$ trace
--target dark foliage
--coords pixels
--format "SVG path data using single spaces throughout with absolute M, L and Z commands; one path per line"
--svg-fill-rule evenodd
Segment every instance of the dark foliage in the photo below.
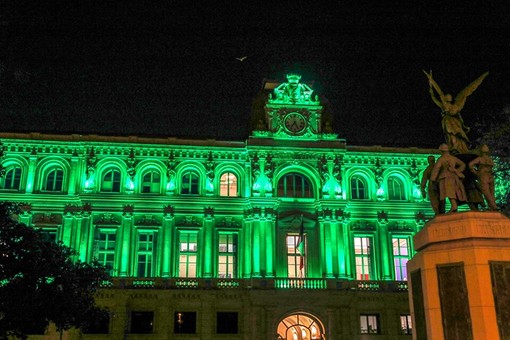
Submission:
M 27 334 L 42 334 L 50 322 L 55 323 L 59 331 L 84 325 L 92 318 L 96 318 L 106 312 L 95 305 L 94 296 L 102 281 L 109 278 L 106 269 L 97 262 L 85 263 L 73 260 L 76 252 L 60 243 L 53 242 L 43 233 L 16 221 L 16 215 L 19 209 L 17 204 L 2 202 L 0 208 L 0 338 L 10 335 L 25 338 Z

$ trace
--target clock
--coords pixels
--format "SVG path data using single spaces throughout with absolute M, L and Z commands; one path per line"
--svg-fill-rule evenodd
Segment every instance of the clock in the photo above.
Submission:
M 284 125 L 287 130 L 291 133 L 294 134 L 298 134 L 304 131 L 306 127 L 306 121 L 304 117 L 300 114 L 296 112 L 294 112 L 287 114 L 284 118 Z

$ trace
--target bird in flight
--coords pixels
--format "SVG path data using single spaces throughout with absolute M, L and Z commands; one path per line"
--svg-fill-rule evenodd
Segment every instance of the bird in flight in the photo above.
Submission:
M 246 57 L 248 56 L 245 56 L 236 58 L 238 60 L 242 62 L 243 61 L 248 58 Z

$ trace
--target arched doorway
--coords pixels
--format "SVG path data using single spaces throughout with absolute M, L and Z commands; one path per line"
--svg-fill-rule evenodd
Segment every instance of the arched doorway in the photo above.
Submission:
M 277 330 L 279 340 L 322 340 L 326 339 L 324 327 L 318 318 L 317 318 L 312 315 L 304 313 L 295 313 L 285 317 L 278 325 Z

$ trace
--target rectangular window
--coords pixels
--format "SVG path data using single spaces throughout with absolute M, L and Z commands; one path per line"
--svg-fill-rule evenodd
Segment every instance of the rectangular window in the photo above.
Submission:
M 153 328 L 154 312 L 150 311 L 131 311 L 131 316 L 130 333 L 135 334 L 148 334 L 153 332 Z
M 305 256 L 306 242 L 306 235 L 303 235 L 303 239 L 300 246 L 300 239 L 299 234 L 287 234 L 286 238 L 287 256 L 288 278 L 306 278 L 306 260 Z
M 217 312 L 217 317 L 216 334 L 238 334 L 238 312 Z
M 403 314 L 405 315 L 400 315 L 401 331 L 402 334 L 411 335 L 412 333 L 412 324 L 411 315 L 409 314 Z
M 115 252 L 116 234 L 116 230 L 99 230 L 97 237 L 95 246 L 97 255 L 96 257 L 98 261 L 109 269 L 110 275 L 114 275 L 115 263 Z
M 110 332 L 110 327 L 109 329 L 110 321 L 110 314 L 106 313 L 103 315 L 98 316 L 91 320 L 87 320 L 87 321 L 81 329 L 82 333 L 85 334 L 109 334 Z
M 356 280 L 370 280 L 374 279 L 372 273 L 371 262 L 372 264 L 371 255 L 371 237 L 354 237 L 354 243 L 356 270 Z
M 361 315 L 360 316 L 360 330 L 361 334 L 378 334 L 380 333 L 379 324 L 379 315 L 375 314 L 363 314 Z
M 407 281 L 407 270 L 406 265 L 410 257 L 409 244 L 409 237 L 401 237 L 399 238 L 392 238 L 392 243 L 394 262 L 395 280 L 402 281 Z
M 218 278 L 233 278 L 237 277 L 237 235 L 230 233 L 219 233 L 218 254 Z
M 174 333 L 179 334 L 192 334 L 196 333 L 196 312 L 174 312 Z
M 50 241 L 54 243 L 58 242 L 57 241 L 57 234 L 58 228 L 54 227 L 56 228 L 40 228 L 39 231 Z
M 156 251 L 156 232 L 140 232 L 138 235 L 138 241 L 137 264 L 137 277 L 150 277 L 154 276 L 154 260 L 156 257 L 155 251 Z
M 181 232 L 179 238 L 180 245 L 179 264 L 179 277 L 197 277 L 197 233 L 195 232 L 192 233 L 188 232 Z

